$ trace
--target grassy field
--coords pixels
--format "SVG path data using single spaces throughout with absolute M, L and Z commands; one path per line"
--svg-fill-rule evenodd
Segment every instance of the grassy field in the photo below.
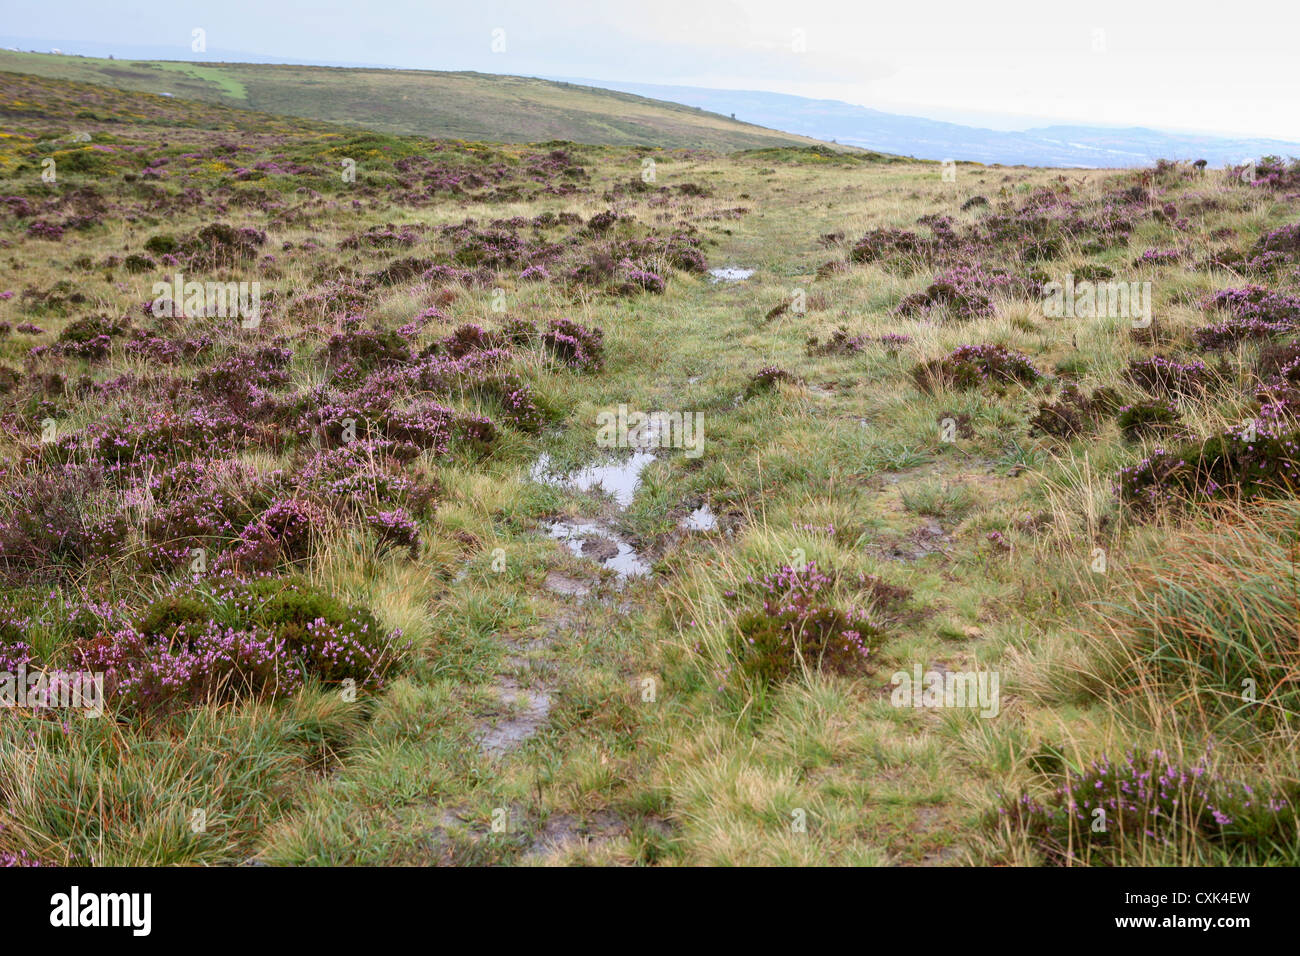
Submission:
M 106 673 L 106 714 L 97 719 L 36 706 L 0 708 L 0 859 L 66 864 L 1028 864 L 1299 863 L 1296 749 L 1296 449 L 1297 170 L 1262 164 L 1248 176 L 1171 164 L 1129 174 L 936 165 L 791 147 L 734 152 L 441 142 L 347 131 L 171 100 L 7 75 L 2 99 L 0 337 L 0 665 Z M 260 282 L 259 314 L 212 315 L 208 297 L 172 315 L 156 301 L 178 272 L 197 282 Z M 1138 284 L 1128 313 L 1044 307 L 1065 277 Z M 609 447 L 606 417 L 622 407 L 700 422 L 693 438 L 670 421 L 649 448 Z M 899 674 L 997 678 L 982 706 L 900 692 Z M 636 468 L 639 481 L 624 498 L 607 493 Z M 713 281 L 723 267 L 754 271 L 738 281 Z M 579 469 L 611 468 L 597 487 Z
M 814 145 L 818 141 L 758 126 L 686 106 L 613 91 L 530 78 L 471 73 L 233 63 L 202 64 L 165 61 L 135 61 L 0 51 L 0 71 L 36 75 L 331 122 L 344 123 L 383 132 L 443 138 L 522 143 L 562 139 L 591 144 L 699 148 L 722 151 L 789 145 Z

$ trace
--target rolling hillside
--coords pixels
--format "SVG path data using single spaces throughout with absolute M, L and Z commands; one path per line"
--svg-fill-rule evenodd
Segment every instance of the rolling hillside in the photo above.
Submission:
M 815 99 L 770 92 L 629 83 L 607 84 L 621 91 L 670 100 L 834 142 L 924 159 L 941 160 L 948 158 L 990 164 L 1099 168 L 1138 167 L 1152 164 L 1159 159 L 1205 159 L 1213 167 L 1237 164 L 1249 157 L 1300 155 L 1300 143 L 1265 138 L 1181 133 L 1153 129 L 1071 125 L 1053 125 L 1021 130 L 995 130 L 892 113 L 834 100 Z
M 592 144 L 702 148 L 726 151 L 761 147 L 815 144 L 816 140 L 736 121 L 707 111 L 620 92 L 544 80 L 485 74 L 237 63 L 203 64 L 165 61 L 135 61 L 0 51 L 0 71 L 26 73 L 311 119 L 350 124 L 384 132 L 444 138 L 506 142 L 537 142 L 560 139 Z

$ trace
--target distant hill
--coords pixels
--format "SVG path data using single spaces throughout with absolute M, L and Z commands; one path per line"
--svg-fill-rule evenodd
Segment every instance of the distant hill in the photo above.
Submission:
M 264 112 L 353 125 L 384 132 L 443 138 L 506 142 L 537 142 L 561 139 L 593 144 L 701 148 L 728 151 L 753 148 L 814 145 L 813 139 L 734 120 L 696 108 L 617 91 L 539 79 L 485 74 L 268 64 L 119 60 L 61 55 L 0 51 L 0 70 L 172 96 Z
M 1268 139 L 1234 138 L 1166 132 L 1143 128 L 1115 128 L 1063 125 L 1016 131 L 999 131 L 884 112 L 835 100 L 820 100 L 760 91 L 736 91 L 677 86 L 587 81 L 624 91 L 677 102 L 823 140 L 931 160 L 955 159 L 974 162 L 1069 167 L 1126 167 L 1150 165 L 1157 159 L 1205 159 L 1213 166 L 1239 163 L 1248 158 L 1266 155 L 1300 156 L 1300 144 Z

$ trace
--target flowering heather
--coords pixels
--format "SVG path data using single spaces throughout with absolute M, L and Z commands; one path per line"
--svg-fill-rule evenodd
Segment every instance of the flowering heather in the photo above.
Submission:
M 413 559 L 418 556 L 419 546 L 419 528 L 417 522 L 404 510 L 400 508 L 391 511 L 381 511 L 367 517 L 367 523 L 376 533 L 381 544 L 405 548 L 409 550 Z
M 15 672 L 19 667 L 33 662 L 33 649 L 26 639 L 30 621 L 11 608 L 0 607 L 0 672 Z
M 554 319 L 549 322 L 547 331 L 542 335 L 542 345 L 553 355 L 564 364 L 580 371 L 596 371 L 602 366 L 602 355 L 603 331 L 599 328 L 588 328 L 569 319 Z
M 320 506 L 309 501 L 294 499 L 282 499 L 274 502 L 248 524 L 242 532 L 240 543 L 223 557 L 228 565 L 246 569 L 269 570 L 282 561 L 293 562 L 305 560 L 310 554 L 314 538 L 325 525 L 327 512 Z
M 457 327 L 453 333 L 442 340 L 440 344 L 447 354 L 454 358 L 460 358 L 473 351 L 484 351 L 500 347 L 502 343 L 498 335 L 490 333 L 477 324 L 471 323 Z
M 79 432 L 68 435 L 53 445 L 56 454 L 71 459 L 99 461 L 111 473 L 138 473 L 216 449 L 232 452 L 247 445 L 253 431 L 253 425 L 245 418 L 212 408 L 199 406 L 182 411 L 161 407 L 150 408 L 146 420 L 100 421 L 92 422 Z
M 796 382 L 796 377 L 790 373 L 776 366 L 764 366 L 751 376 L 746 386 L 745 397 L 749 398 L 773 390 L 779 382 Z
M 1134 262 L 1134 266 L 1155 266 L 1175 264 L 1181 260 L 1183 254 L 1177 250 L 1147 249 Z
M 0 868 L 21 867 L 40 867 L 45 865 L 42 861 L 28 854 L 27 850 L 20 850 L 16 852 L 0 851 Z
M 456 264 L 471 268 L 485 268 L 493 270 L 522 266 L 535 261 L 544 254 L 532 248 L 529 243 L 512 231 L 505 229 L 479 230 L 473 227 L 473 220 L 467 220 L 461 224 L 441 227 L 440 233 L 444 239 L 450 241 L 453 247 L 453 258 Z
M 269 699 L 292 695 L 301 685 L 303 673 L 286 658 L 284 643 L 266 631 L 237 629 L 209 621 L 200 626 L 180 624 L 163 640 L 128 630 L 103 635 L 80 648 L 78 666 L 105 673 L 107 687 L 117 706 L 129 711 L 145 711 L 249 697 Z
M 293 303 L 293 311 L 297 314 L 319 318 L 333 318 L 337 316 L 353 315 L 361 313 L 369 303 L 370 293 L 364 288 L 354 283 L 342 280 L 331 280 L 300 297 Z
M 447 316 L 436 306 L 432 306 L 421 311 L 410 323 L 398 328 L 398 334 L 404 338 L 409 339 L 417 337 L 432 322 L 442 323 L 448 321 Z
M 930 260 L 938 251 L 938 243 L 934 240 L 926 239 L 911 231 L 888 228 L 879 228 L 871 231 L 856 242 L 849 254 L 849 261 L 856 264 L 874 262 L 922 262 Z
M 444 282 L 459 283 L 466 286 L 487 285 L 491 277 L 491 273 L 486 271 L 476 271 L 445 264 L 435 264 L 422 273 L 421 279 L 431 282 Z
M 954 317 L 968 319 L 991 315 L 994 310 L 994 297 L 999 296 L 1030 296 L 1037 290 L 1036 284 L 998 269 L 989 269 L 980 264 L 963 264 L 951 267 L 938 274 L 925 290 L 909 295 L 902 300 L 895 310 L 897 315 L 912 316 L 928 313 L 935 309 L 944 308 Z
M 0 209 L 4 209 L 8 215 L 16 219 L 29 218 L 35 215 L 36 208 L 29 199 L 18 196 L 0 197 Z
M 1184 849 L 1188 841 L 1204 842 L 1247 855 L 1264 843 L 1293 841 L 1298 820 L 1293 800 L 1285 793 L 1260 791 L 1246 782 L 1218 775 L 1209 765 L 1208 755 L 1191 765 L 1181 765 L 1159 749 L 1148 754 L 1127 753 L 1123 761 L 1114 764 L 1104 755 L 1077 774 L 1067 772 L 1065 782 L 1043 798 L 1027 794 L 1006 801 L 985 824 L 997 830 L 1009 825 L 1028 836 L 1050 864 L 1065 865 L 1076 863 L 1128 864 Z M 1105 825 L 1099 828 L 1093 825 L 1103 817 Z
M 1126 371 L 1126 379 L 1156 395 L 1170 395 L 1188 397 L 1203 394 L 1209 387 L 1213 379 L 1210 369 L 1202 361 L 1196 360 L 1185 362 L 1159 355 L 1155 355 L 1144 359 L 1136 359 L 1131 361 Z
M 266 232 L 249 227 L 236 228 L 224 223 L 213 223 L 201 228 L 178 243 L 176 253 L 190 270 L 197 272 L 211 271 L 240 266 L 257 259 L 259 248 L 266 243 Z
M 987 385 L 1000 389 L 1015 383 L 1027 385 L 1040 381 L 1042 375 L 1025 354 L 1001 346 L 991 345 L 966 345 L 959 347 L 946 356 L 921 363 L 913 368 L 911 374 L 914 382 L 921 391 L 928 393 L 947 387 L 965 390 Z
M 339 245 L 341 249 L 410 247 L 419 242 L 421 237 L 419 228 L 411 225 L 399 226 L 390 223 L 383 226 L 372 227 L 364 232 L 355 234 L 342 240 Z
M 821 572 L 814 561 L 800 567 L 786 566 L 754 583 L 761 599 L 761 611 L 747 611 L 738 616 L 734 667 L 748 680 L 761 684 L 778 682 L 801 672 L 805 668 L 845 673 L 861 667 L 884 636 L 883 628 L 872 622 L 868 613 L 871 606 L 841 610 L 831 602 L 836 576 Z
M 1283 402 L 1265 402 L 1251 427 L 1240 426 L 1204 440 L 1192 441 L 1171 452 L 1160 448 L 1137 464 L 1120 470 L 1116 486 L 1121 499 L 1136 511 L 1145 512 L 1166 505 L 1228 497 L 1251 498 L 1293 494 L 1300 485 L 1300 430 L 1294 410 Z
M 36 220 L 28 225 L 26 232 L 27 236 L 34 239 L 41 239 L 53 241 L 59 241 L 63 236 L 65 226 L 43 220 Z
M 371 440 L 359 436 L 358 440 L 339 447 L 315 452 L 295 467 L 291 481 L 298 494 L 327 503 L 331 511 L 345 515 L 363 516 L 377 506 L 393 509 L 400 507 L 418 516 L 428 516 L 438 495 L 438 486 L 406 472 L 392 442 Z
M 109 354 L 113 338 L 122 335 L 126 328 L 127 323 L 113 321 L 102 315 L 84 317 L 69 324 L 61 331 L 51 350 L 57 354 L 93 360 L 102 359 Z
M 1072 383 L 1067 383 L 1062 388 L 1059 397 L 1054 401 L 1045 401 L 1038 404 L 1036 413 L 1029 421 L 1031 433 L 1038 433 L 1066 439 L 1077 437 L 1093 430 L 1105 413 L 1114 409 L 1117 402 L 1112 390 L 1105 388 L 1098 389 L 1089 396 Z
M 664 278 L 653 271 L 635 268 L 630 268 L 625 272 L 623 285 L 621 287 L 625 294 L 631 294 L 637 291 L 644 291 L 652 293 L 663 293 L 666 287 Z
M 331 364 L 336 367 L 347 365 L 364 370 L 410 360 L 410 350 L 397 331 L 374 328 L 364 328 L 359 325 L 359 317 L 353 317 L 344 323 L 344 327 L 330 337 L 324 348 L 324 352 Z
M 1294 330 L 1300 321 L 1300 299 L 1256 285 L 1220 290 L 1205 300 L 1203 308 L 1220 310 L 1229 313 L 1229 317 L 1196 330 L 1193 334 L 1194 339 L 1203 349 L 1217 351 L 1232 347 L 1241 341 L 1274 338 Z
M 1258 238 L 1249 251 L 1254 258 L 1271 253 L 1282 256 L 1288 261 L 1296 261 L 1300 256 L 1300 222 L 1295 222 L 1271 231 Z
M 332 684 L 350 678 L 359 684 L 378 683 L 401 651 L 399 631 L 384 632 L 371 613 L 288 579 L 265 579 L 253 582 L 219 578 L 210 590 L 180 586 L 150 604 L 133 623 L 79 642 L 74 654 L 77 667 L 105 673 L 107 699 L 126 712 L 160 712 L 207 702 L 247 698 L 270 699 L 294 695 L 308 677 Z
M 523 431 L 532 431 L 541 426 L 543 413 L 536 403 L 533 387 L 508 367 L 513 355 L 504 347 L 469 352 L 459 358 L 430 355 L 404 373 L 409 386 L 444 394 L 473 394 L 496 404 L 507 421 Z M 597 328 L 594 332 L 598 344 L 600 332 Z
M 1250 184 L 1252 188 L 1273 191 L 1282 191 L 1300 189 L 1300 160 L 1293 159 L 1288 161 L 1276 156 L 1262 157 L 1256 164 L 1254 181 Z

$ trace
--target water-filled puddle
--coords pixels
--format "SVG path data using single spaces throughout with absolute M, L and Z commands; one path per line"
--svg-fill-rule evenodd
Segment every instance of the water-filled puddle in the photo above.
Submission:
M 723 267 L 707 270 L 713 283 L 733 283 L 743 281 L 750 278 L 756 270 L 736 267 Z
M 630 543 L 615 531 L 598 522 L 562 520 L 551 523 L 548 530 L 550 537 L 562 541 L 573 554 L 591 560 L 612 571 L 621 579 L 648 575 L 651 569 L 649 563 L 641 557 Z
M 530 471 L 530 480 L 559 487 L 587 492 L 600 488 L 613 497 L 621 510 L 629 507 L 640 484 L 641 473 L 656 457 L 648 452 L 638 451 L 625 460 L 606 464 L 594 464 L 566 474 L 556 473 L 553 469 L 550 457 L 544 454 L 539 458 Z
M 698 531 L 714 530 L 717 526 L 717 517 L 712 511 L 707 502 L 681 520 L 679 527 L 685 530 Z

